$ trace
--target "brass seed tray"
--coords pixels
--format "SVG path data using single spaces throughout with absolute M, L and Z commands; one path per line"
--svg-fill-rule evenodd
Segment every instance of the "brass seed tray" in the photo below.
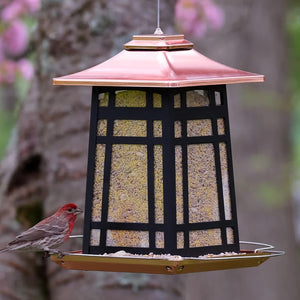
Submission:
M 242 250 L 240 253 L 232 255 L 216 255 L 177 259 L 179 258 L 175 256 L 168 258 L 160 258 L 148 256 L 120 256 L 98 255 L 81 254 L 80 252 L 76 252 L 68 253 L 60 259 L 57 254 L 51 255 L 51 260 L 66 269 L 97 271 L 127 272 L 136 273 L 163 274 L 171 275 L 209 271 L 231 269 L 237 268 L 254 267 L 261 264 L 271 257 L 283 255 L 284 251 L 278 251 L 270 250 L 275 247 L 266 244 L 249 242 L 239 242 L 242 244 L 253 245 L 262 247 L 254 250 Z

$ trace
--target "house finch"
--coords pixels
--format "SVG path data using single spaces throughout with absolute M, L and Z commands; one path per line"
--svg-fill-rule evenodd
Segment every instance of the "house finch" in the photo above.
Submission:
M 30 228 L 16 237 L 16 239 L 11 242 L 4 248 L 0 250 L 0 254 L 2 252 L 16 250 L 46 251 L 52 253 L 58 253 L 59 251 L 51 249 L 51 248 L 59 245 L 66 241 L 69 237 L 72 231 L 77 215 L 83 211 L 74 204 L 70 203 L 63 206 L 54 214 L 47 218 L 41 221 L 34 226 Z

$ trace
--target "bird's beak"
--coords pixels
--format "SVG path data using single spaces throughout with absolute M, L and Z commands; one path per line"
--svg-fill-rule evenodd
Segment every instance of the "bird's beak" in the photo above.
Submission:
M 77 215 L 83 212 L 84 211 L 79 208 L 77 208 L 74 212 L 73 214 L 76 216 Z

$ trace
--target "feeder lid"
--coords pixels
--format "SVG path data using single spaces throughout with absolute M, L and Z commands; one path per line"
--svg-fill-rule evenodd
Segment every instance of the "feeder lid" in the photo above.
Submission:
M 206 57 L 193 49 L 193 43 L 185 40 L 183 35 L 157 35 L 147 35 L 133 36 L 133 40 L 124 45 L 124 50 L 108 60 L 91 68 L 72 74 L 53 79 L 53 85 L 60 85 L 91 86 L 111 86 L 134 87 L 184 87 L 204 85 L 211 85 L 241 83 L 258 82 L 264 82 L 264 76 L 259 74 L 251 73 L 229 67 L 214 61 Z

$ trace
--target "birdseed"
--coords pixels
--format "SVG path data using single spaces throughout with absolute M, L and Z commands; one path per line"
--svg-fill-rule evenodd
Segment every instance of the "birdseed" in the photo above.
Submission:
M 108 222 L 148 223 L 148 212 L 147 145 L 113 144 L 112 148 L 111 169 L 109 195 Z M 212 143 L 205 144 L 193 144 L 187 145 L 188 161 L 188 190 L 189 222 L 194 223 L 214 221 L 220 221 L 218 202 L 214 148 Z M 163 150 L 162 145 L 153 145 L 154 157 L 154 186 L 155 224 L 164 224 L 163 179 Z M 107 230 L 107 246 L 142 247 L 149 247 L 149 231 Z M 92 221 L 101 221 L 104 159 L 105 155 L 105 145 L 97 145 L 95 171 Z M 182 145 L 175 145 L 176 196 L 176 224 L 183 224 L 183 192 Z M 113 127 L 113 136 L 128 136 L 147 137 L 147 120 L 114 120 Z M 206 230 L 196 230 L 189 233 L 190 247 L 197 247 L 217 245 L 221 244 L 221 232 L 219 228 Z M 228 176 L 227 150 L 225 143 L 220 143 L 220 154 L 225 214 L 226 221 L 231 219 L 231 205 Z M 116 91 L 115 107 L 146 107 L 146 93 L 142 91 L 130 91 Z M 188 137 L 205 136 L 212 135 L 212 119 L 202 119 L 200 120 L 188 120 L 186 124 Z M 186 99 L 186 107 L 192 107 L 210 106 L 209 99 L 203 91 L 188 91 Z M 153 120 L 153 137 L 162 137 L 162 120 Z M 97 134 L 104 137 L 107 133 L 107 120 L 101 118 L 98 122 Z M 175 139 L 182 137 L 182 121 L 174 121 L 174 128 Z M 156 232 L 156 248 L 164 248 L 164 232 Z M 98 245 L 100 238 L 100 230 L 91 231 L 91 245 Z M 184 249 L 184 232 L 177 232 L 177 249 Z M 104 93 L 99 96 L 99 106 L 108 106 L 109 102 L 108 93 Z M 161 95 L 154 93 L 153 102 L 153 108 L 162 108 Z M 217 121 L 219 135 L 225 134 L 225 128 L 224 119 L 220 118 Z M 180 93 L 174 97 L 174 108 L 182 108 Z M 233 228 L 227 228 L 227 240 L 229 244 L 233 242 Z

